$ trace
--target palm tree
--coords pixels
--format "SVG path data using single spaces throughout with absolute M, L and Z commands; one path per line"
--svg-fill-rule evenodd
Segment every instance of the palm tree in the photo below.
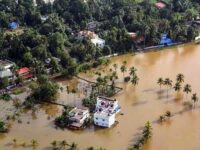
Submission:
M 135 67 L 132 67 L 128 70 L 130 70 L 130 74 L 129 72 L 130 75 L 135 75 L 137 70 Z
M 195 92 L 192 96 L 192 101 L 194 102 L 194 106 L 195 108 L 195 103 L 200 99 L 198 98 L 196 93 Z
M 164 80 L 160 77 L 157 82 L 157 83 L 160 87 L 160 92 L 161 90 L 161 86 L 164 85 Z
M 171 80 L 168 78 L 166 78 L 164 82 L 164 85 L 168 86 L 167 87 L 167 99 L 168 97 L 168 91 L 171 86 L 172 88 L 172 80 Z
M 139 80 L 138 76 L 136 75 L 134 75 L 131 80 L 131 83 L 135 86 L 138 84 Z
M 51 143 L 53 150 L 56 150 L 58 147 L 57 148 L 58 144 L 56 140 L 55 140 Z
M 61 149 L 65 149 L 68 144 L 67 144 L 66 140 L 64 140 L 60 142 L 60 147 Z
M 177 82 L 174 87 L 173 87 L 175 91 L 179 92 L 181 89 L 182 88 L 180 82 Z
M 184 75 L 180 73 L 180 74 L 177 75 L 176 79 L 177 83 L 183 83 L 184 81 Z
M 126 66 L 127 62 L 128 61 L 123 61 L 123 65 Z
M 38 143 L 37 140 L 33 139 L 32 138 L 31 143 L 31 144 L 34 149 L 37 145 L 38 147 Z
M 78 145 L 77 144 L 73 142 L 70 146 L 69 150 L 77 150 L 78 149 Z
M 127 69 L 125 65 L 122 65 L 120 69 L 123 74 L 123 78 L 124 77 L 124 73 L 128 70 Z
M 165 116 L 169 118 L 172 116 L 171 112 L 170 111 L 166 111 Z
M 187 98 L 188 93 L 190 93 L 192 92 L 191 86 L 192 85 L 186 84 L 184 87 L 183 91 L 187 94 L 186 96 L 186 100 Z
M 17 143 L 17 139 L 15 138 L 13 139 L 12 140 L 13 143 L 16 147 Z
M 117 64 L 113 64 L 114 70 L 117 71 L 118 65 Z
M 73 95 L 74 102 L 75 104 L 74 105 L 76 106 L 76 98 L 75 97 L 77 92 L 76 89 L 72 89 L 71 91 Z

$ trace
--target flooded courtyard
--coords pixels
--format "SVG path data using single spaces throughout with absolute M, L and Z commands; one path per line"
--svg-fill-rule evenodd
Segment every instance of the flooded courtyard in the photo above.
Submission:
M 199 150 L 200 146 L 199 142 L 200 136 L 200 111 L 199 104 L 196 105 L 195 109 L 189 110 L 185 110 L 183 103 L 187 101 L 191 101 L 191 94 L 188 94 L 188 100 L 183 92 L 178 94 L 172 89 L 169 90 L 169 96 L 167 96 L 166 87 L 162 87 L 163 92 L 159 93 L 160 89 L 157 83 L 158 77 L 169 78 L 175 82 L 176 76 L 179 72 L 185 75 L 185 84 L 189 83 L 192 87 L 192 93 L 196 93 L 199 97 L 200 81 L 200 45 L 189 44 L 187 45 L 178 47 L 170 48 L 156 52 L 140 53 L 136 55 L 129 54 L 111 58 L 111 63 L 108 67 L 102 66 L 98 69 L 109 73 L 109 68 L 112 68 L 113 64 L 118 64 L 118 71 L 119 81 L 117 81 L 117 86 L 122 87 L 123 91 L 114 96 L 119 102 L 122 108 L 122 113 L 125 115 L 118 115 L 116 120 L 120 123 L 113 128 L 107 129 L 101 129 L 93 127 L 85 129 L 82 131 L 76 131 L 56 129 L 53 122 L 56 116 L 58 116 L 62 111 L 62 106 L 46 105 L 44 106 L 33 114 L 31 111 L 24 113 L 20 116 L 22 123 L 14 122 L 8 134 L 0 134 L 0 149 L 5 150 L 20 149 L 31 149 L 30 145 L 24 148 L 20 146 L 13 147 L 11 144 L 13 138 L 16 138 L 18 143 L 24 142 L 29 143 L 32 139 L 36 139 L 40 145 L 36 149 L 46 150 L 50 150 L 51 142 L 54 140 L 65 140 L 70 143 L 75 142 L 81 150 L 91 146 L 98 148 L 102 147 L 108 150 L 125 150 L 133 144 L 134 144 L 141 131 L 141 129 L 148 120 L 152 123 L 153 131 L 153 135 L 149 142 L 144 146 L 143 150 Z M 76 79 L 69 81 L 63 80 L 58 81 L 59 84 L 65 88 L 60 94 L 58 101 L 63 104 L 80 105 L 84 94 L 80 92 L 73 94 L 67 94 L 65 87 L 67 85 L 76 87 L 80 85 Z M 135 87 L 130 83 L 123 83 L 123 75 L 119 69 L 123 61 L 127 61 L 127 69 L 133 66 L 137 68 L 137 74 L 140 79 L 139 84 Z M 158 123 L 159 116 L 165 113 L 167 111 L 172 111 L 172 117 L 167 121 L 162 123 Z M 89 73 L 79 75 L 87 79 L 96 80 L 93 72 L 97 71 L 92 69 Z

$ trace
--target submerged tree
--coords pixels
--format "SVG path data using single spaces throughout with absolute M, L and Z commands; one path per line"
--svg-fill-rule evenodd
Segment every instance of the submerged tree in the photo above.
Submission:
M 161 90 L 161 86 L 164 85 L 164 81 L 163 78 L 160 77 L 157 82 L 157 83 L 160 87 L 160 92 Z
M 196 93 L 194 93 L 191 98 L 194 104 L 194 108 L 196 103 L 196 102 L 200 99 L 198 98 Z
M 173 81 L 168 78 L 167 77 L 164 81 L 164 85 L 168 86 L 167 87 L 167 99 L 168 97 L 168 92 L 170 87 L 172 87 L 172 83 Z
M 136 74 L 137 69 L 134 67 L 132 67 L 129 69 L 130 73 L 129 71 L 130 76 L 132 76 Z
M 173 87 L 175 91 L 180 92 L 181 88 L 182 88 L 180 82 L 177 82 L 174 87 Z
M 139 83 L 139 79 L 137 75 L 134 75 L 131 80 L 131 83 L 135 86 Z
M 192 91 L 191 85 L 187 84 L 184 86 L 183 93 L 184 91 L 187 95 L 186 96 L 186 100 L 189 92 L 190 94 Z
M 178 74 L 176 78 L 177 83 L 183 83 L 184 81 L 184 75 L 182 74 Z

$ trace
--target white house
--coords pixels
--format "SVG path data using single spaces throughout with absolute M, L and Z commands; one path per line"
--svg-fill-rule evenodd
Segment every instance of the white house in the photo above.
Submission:
M 94 115 L 94 124 L 98 126 L 110 128 L 115 122 L 115 118 L 117 113 L 121 110 L 120 106 L 118 105 L 118 101 L 114 99 L 114 100 L 109 98 L 103 97 L 99 97 L 97 98 L 96 109 Z
M 84 31 L 80 31 L 78 34 L 77 39 L 80 40 L 84 38 L 84 37 L 88 37 L 92 40 L 91 41 L 94 45 L 99 47 L 102 48 L 105 46 L 105 40 L 104 40 L 100 38 L 99 37 L 96 33 L 88 30 L 82 30 Z
M 102 39 L 97 36 L 93 38 L 92 37 L 91 41 L 94 45 L 99 47 L 102 48 L 105 46 L 105 40 Z
M 2 78 L 6 77 L 10 78 L 14 75 L 13 74 L 11 70 L 14 65 L 14 63 L 10 61 L 6 60 L 0 60 L 0 78 Z
M 84 124 L 86 120 L 90 117 L 89 110 L 88 108 L 78 108 L 76 107 L 72 109 L 69 113 L 69 119 L 71 122 L 70 126 L 73 127 L 77 128 L 81 128 Z

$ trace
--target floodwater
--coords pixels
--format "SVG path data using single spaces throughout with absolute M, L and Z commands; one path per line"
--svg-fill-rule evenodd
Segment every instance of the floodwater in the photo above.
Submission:
M 135 66 L 138 70 L 137 73 L 140 79 L 139 83 L 135 88 L 131 83 L 125 84 L 122 81 L 123 75 L 118 67 L 119 80 L 116 85 L 124 88 L 123 92 L 118 93 L 115 97 L 119 102 L 122 108 L 123 115 L 118 115 L 117 118 L 119 124 L 113 128 L 107 129 L 97 129 L 93 127 L 80 131 L 75 131 L 55 129 L 53 122 L 54 117 L 58 115 L 61 111 L 61 108 L 57 106 L 43 106 L 42 109 L 34 114 L 30 111 L 20 116 L 22 123 L 20 124 L 16 122 L 12 124 L 12 127 L 9 133 L 4 135 L 0 135 L 0 149 L 5 150 L 20 149 L 31 149 L 30 145 L 24 148 L 18 145 L 23 142 L 30 143 L 31 139 L 36 139 L 39 143 L 38 149 L 45 150 L 50 149 L 50 143 L 54 140 L 61 140 L 65 139 L 68 143 L 76 142 L 81 150 L 89 146 L 102 147 L 111 150 L 125 150 L 132 145 L 141 134 L 141 129 L 148 120 L 152 123 L 153 133 L 152 137 L 142 150 L 199 150 L 200 146 L 199 142 L 200 138 L 200 106 L 198 102 L 193 110 L 186 110 L 182 102 L 190 101 L 191 94 L 188 94 L 188 100 L 183 92 L 177 94 L 173 89 L 169 90 L 169 96 L 167 96 L 166 87 L 162 87 L 163 91 L 161 94 L 159 86 L 156 84 L 159 77 L 169 77 L 175 82 L 176 75 L 179 73 L 183 73 L 185 77 L 185 83 L 191 84 L 192 88 L 192 92 L 196 92 L 200 97 L 200 60 L 200 45 L 188 44 L 187 45 L 173 48 L 169 48 L 161 51 L 145 53 L 142 53 L 135 55 L 130 54 L 111 58 L 111 63 L 109 67 L 101 66 L 102 70 L 108 71 L 115 62 L 119 67 L 125 59 L 127 62 L 127 67 Z M 83 95 L 82 93 L 74 94 L 66 94 L 65 87 L 58 100 L 72 105 L 80 105 L 80 100 Z M 168 121 L 161 123 L 163 124 L 157 122 L 159 116 L 164 114 L 167 110 L 171 111 L 173 116 Z M 67 85 L 77 85 L 76 81 L 62 81 L 64 80 L 58 82 L 64 87 Z M 89 79 L 94 79 L 94 76 L 90 73 L 85 74 L 80 75 Z M 11 143 L 13 138 L 17 139 L 18 146 L 13 147 Z M 77 102 L 73 102 L 75 98 Z

